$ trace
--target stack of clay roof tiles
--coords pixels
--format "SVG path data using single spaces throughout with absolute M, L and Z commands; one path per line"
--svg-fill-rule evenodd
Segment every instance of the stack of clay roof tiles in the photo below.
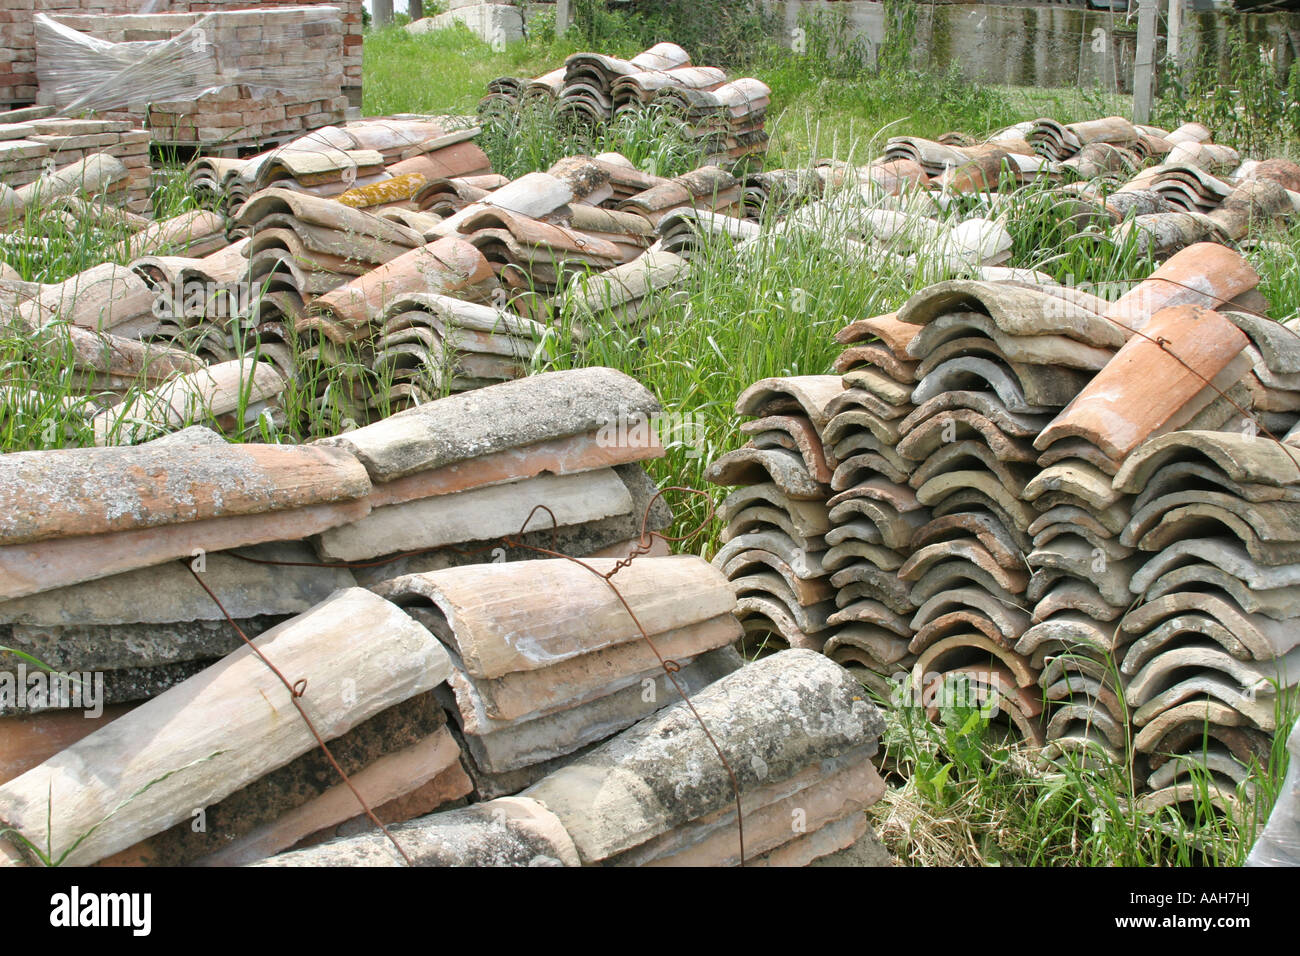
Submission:
M 666 214 L 684 208 L 704 208 L 723 215 L 735 215 L 743 210 L 743 187 L 741 181 L 717 166 L 706 165 L 698 169 L 659 183 L 620 202 L 619 208 L 642 216 L 653 225 L 658 225 Z
M 848 673 L 811 651 L 789 650 L 737 670 L 692 698 L 692 704 L 715 735 L 737 779 L 744 822 L 744 853 L 758 865 L 797 866 L 852 844 L 869 828 L 862 811 L 881 797 L 885 786 L 871 763 L 884 725 L 877 710 L 861 698 L 860 688 Z M 736 799 L 727 774 L 688 708 L 676 704 L 554 773 L 523 793 L 547 806 L 564 822 L 583 864 L 652 866 L 733 865 L 740 863 Z M 664 785 L 661 769 L 666 748 L 672 764 L 688 772 Z M 799 716 L 818 714 L 812 722 Z M 804 826 L 791 826 L 797 816 Z
M 1275 414 L 1255 405 L 1245 382 L 1257 378 L 1247 336 L 1237 325 L 1256 327 L 1258 316 L 1233 319 L 1235 304 L 1247 301 L 1258 278 L 1233 252 L 1203 244 L 1180 253 L 1110 309 L 1109 316 L 1135 333 L 1101 372 L 1035 442 L 1047 458 L 1068 444 L 1093 467 L 1071 462 L 1093 500 L 1076 522 L 1094 529 L 1089 577 L 1096 592 L 1053 635 L 1051 617 L 1025 640 L 1077 643 L 1083 693 L 1105 709 L 1072 737 L 1115 754 L 1122 752 L 1126 719 L 1138 728 L 1131 743 L 1153 793 L 1144 799 L 1149 808 L 1191 799 L 1188 765 L 1198 764 L 1210 774 L 1213 799 L 1229 803 L 1255 764 L 1267 759 L 1268 735 L 1274 732 L 1273 695 L 1300 679 L 1283 622 L 1294 615 L 1283 597 L 1288 564 L 1294 562 L 1286 488 L 1298 472 L 1294 450 L 1260 433 L 1260 413 Z M 1277 324 L 1268 347 L 1276 366 L 1300 351 L 1294 332 Z M 1102 655 L 1118 665 L 1105 674 Z
M 124 267 L 106 263 L 89 269 L 60 283 L 45 284 L 6 279 L 0 287 L 0 309 L 4 310 L 3 327 L 21 332 L 60 365 L 71 394 L 104 403 L 114 403 L 132 388 L 160 384 L 170 376 L 198 370 L 205 364 L 202 359 L 184 350 L 138 340 L 137 336 L 157 323 L 151 312 L 152 293 L 139 277 Z M 10 372 L 10 384 L 21 386 L 27 370 L 18 367 Z
M 394 300 L 385 310 L 370 366 L 379 382 L 383 382 L 389 407 L 395 410 L 427 402 L 444 394 L 464 391 L 525 376 L 535 349 L 546 333 L 546 326 L 505 311 L 435 293 L 417 293 Z
M 597 53 L 575 53 L 566 58 L 563 84 L 557 93 L 557 101 L 562 112 L 579 115 L 588 124 L 601 125 L 613 118 L 616 105 L 614 86 L 616 81 L 641 73 L 662 73 L 671 69 L 690 66 L 690 57 L 682 48 L 670 43 L 660 43 L 627 61 Z M 625 105 L 642 84 L 638 83 L 629 90 L 625 81 L 621 101 Z
M 821 197 L 828 183 L 840 183 L 840 170 L 828 165 L 820 165 L 810 169 L 781 169 L 746 173 L 744 181 L 744 199 L 745 219 L 760 220 L 769 209 L 774 214 L 782 214 L 801 204 Z
M 787 192 L 783 203 L 793 207 L 785 217 L 762 228 L 756 223 L 736 217 L 755 214 L 754 202 L 762 195 L 746 188 L 739 206 L 712 213 L 679 208 L 667 211 L 659 223 L 665 249 L 692 252 L 698 233 L 727 234 L 743 248 L 761 249 L 768 238 L 793 234 L 813 237 L 864 261 L 887 262 L 907 273 L 929 271 L 969 273 L 984 278 L 1007 278 L 1013 273 L 1000 266 L 1011 256 L 1012 238 L 1002 222 L 980 216 L 943 218 L 942 209 L 923 194 L 907 194 L 907 181 L 893 178 L 883 185 L 873 178 L 874 172 L 851 173 L 852 179 L 841 179 L 844 171 L 829 167 L 814 175 L 824 188 L 829 181 L 841 186 L 818 199 L 818 188 Z
M 612 115 L 616 116 L 625 112 L 635 113 L 651 105 L 662 92 L 669 89 L 678 90 L 711 91 L 721 87 L 728 81 L 725 72 L 717 68 L 677 65 L 644 70 L 615 76 L 610 86 L 610 98 L 613 104 Z M 643 57 L 654 51 L 646 51 Z
M 404 608 L 447 645 L 454 671 L 439 700 L 451 711 L 463 736 L 477 789 L 485 798 L 515 792 L 543 777 L 552 762 L 627 727 L 656 710 L 675 693 L 659 657 L 678 662 L 675 678 L 690 694 L 740 666 L 740 657 L 729 647 L 742 633 L 733 614 L 735 598 L 722 575 L 697 556 L 642 557 L 618 574 L 618 596 L 601 576 L 612 571 L 617 558 L 592 558 L 584 562 L 595 571 L 563 559 L 477 565 L 401 577 L 376 586 L 375 590 Z M 519 622 L 525 622 L 537 637 L 522 646 L 517 638 Z M 532 606 L 519 602 L 522 594 L 533 594 Z M 557 592 L 566 595 L 562 603 L 550 599 Z
M 419 819 L 393 831 L 414 857 L 476 862 L 481 842 L 457 828 L 497 816 L 549 822 L 550 857 L 569 865 L 736 864 L 741 857 L 729 774 L 735 770 L 744 800 L 747 856 L 769 865 L 799 865 L 851 846 L 869 831 L 863 811 L 884 789 L 871 762 L 883 721 L 847 674 L 819 655 L 780 654 L 749 668 L 729 646 L 743 634 L 727 579 L 697 556 L 671 556 L 649 534 L 667 520 L 639 463 L 663 450 L 609 424 L 659 412 L 654 396 L 620 372 L 592 369 L 544 375 L 439 401 L 311 446 L 231 445 L 204 428 L 190 428 L 138 447 L 15 453 L 0 457 L 0 493 L 7 517 L 0 531 L 0 630 L 6 650 L 0 675 L 0 818 L 11 835 L 0 859 L 20 865 L 32 845 L 69 864 L 237 865 L 296 849 L 277 864 L 392 861 L 393 843 L 375 844 L 358 793 L 385 824 Z M 630 786 L 658 786 L 666 796 L 630 815 L 610 774 L 616 763 Z M 50 666 L 50 687 L 35 701 L 24 671 L 33 658 Z M 442 817 L 424 815 L 468 799 L 489 802 Z M 806 810 L 806 828 L 788 825 L 792 806 Z M 293 712 L 301 694 L 315 730 Z M 205 807 L 205 827 L 190 826 L 194 806 Z M 444 835 L 442 841 L 416 838 L 422 828 Z
M 744 447 L 722 456 L 708 467 L 705 477 L 716 485 L 741 486 L 723 501 L 718 514 L 726 525 L 714 564 L 723 571 L 738 595 L 737 615 L 745 626 L 748 646 L 755 650 L 762 649 L 769 634 L 786 646 L 822 650 L 835 610 L 825 534 L 831 527 L 826 505 L 832 468 L 819 434 L 828 420 L 827 405 L 841 390 L 835 375 L 761 380 L 741 394 L 736 403 L 737 414 L 754 418 L 740 427 L 750 438 Z
M 268 187 L 252 195 L 232 221 L 231 236 L 248 237 L 244 250 L 252 282 L 263 282 L 279 274 L 287 297 L 274 296 L 280 285 L 268 284 L 258 300 L 254 314 L 261 321 L 272 315 L 295 321 L 312 301 L 424 244 L 420 234 L 402 225 L 329 199 L 278 187 Z
M 1150 128 L 1138 126 L 1121 117 L 1114 116 L 1065 125 L 1049 118 L 1042 118 L 1016 128 L 1018 133 L 1023 128 L 1023 139 L 1038 153 L 1058 163 L 1073 159 L 1090 146 L 1101 144 L 1130 150 L 1142 149 L 1141 144 L 1152 135 Z M 998 139 L 1009 138 L 1010 132 Z
M 248 238 L 226 245 L 224 233 L 221 247 L 207 252 L 181 247 L 163 255 L 143 255 L 131 262 L 131 269 L 148 286 L 154 300 L 151 312 L 155 322 L 147 338 L 181 347 L 211 362 L 223 362 L 239 357 L 244 347 L 243 339 L 230 334 L 229 321 L 247 314 L 252 305 L 249 300 L 250 262 L 245 254 Z M 275 356 L 285 374 L 293 374 L 293 356 L 285 353 Z M 274 291 L 278 275 L 268 275 L 264 281 L 266 292 Z M 276 272 L 268 268 L 264 274 Z
M 516 293 L 534 293 L 550 297 L 564 284 L 568 275 L 582 271 L 603 271 L 630 260 L 649 244 L 648 227 L 640 217 L 630 217 L 631 227 L 638 231 L 629 233 L 625 224 L 618 221 L 618 214 L 591 206 L 574 205 L 570 211 L 571 227 L 496 208 L 489 201 L 478 208 L 466 208 L 457 229 L 483 254 L 502 283 Z M 611 234 L 615 239 L 602 237 L 597 230 Z M 581 229 L 576 222 L 583 222 L 589 228 Z M 631 240 L 620 244 L 616 238 Z
M 650 109 L 666 110 L 679 119 L 688 138 L 698 143 L 706 163 L 730 166 L 747 157 L 766 153 L 768 138 L 764 125 L 771 90 L 757 79 L 743 78 L 730 81 L 721 69 L 691 65 L 689 54 L 673 43 L 660 43 L 628 61 L 596 53 L 576 53 L 567 58 L 564 67 L 531 81 L 507 77 L 492 81 L 480 105 L 480 113 L 495 108 L 515 109 L 521 103 L 539 99 L 554 103 L 560 116 L 579 124 L 599 128 L 621 116 Z
M 1300 606 L 1295 601 L 1300 534 L 1300 447 L 1241 432 L 1178 431 L 1149 441 L 1127 459 L 1114 480 L 1120 490 L 1135 495 L 1133 516 L 1121 538 L 1139 551 L 1144 562 L 1132 580 L 1132 591 L 1141 604 L 1125 618 L 1121 667 L 1135 726 L 1134 749 L 1146 758 L 1151 806 L 1186 800 L 1195 782 L 1189 779 L 1189 766 L 1200 765 L 1209 772 L 1209 787 L 1216 800 L 1234 801 L 1239 783 L 1251 794 L 1250 773 L 1268 762 L 1276 720 L 1278 697 L 1300 681 Z
M 734 670 L 690 696 L 690 705 L 676 702 L 553 771 L 519 794 L 419 819 L 392 829 L 395 837 L 416 850 L 415 862 L 426 865 L 475 864 L 551 866 L 735 866 L 743 859 L 731 772 L 740 790 L 744 823 L 743 858 L 748 866 L 801 866 L 845 850 L 872 836 L 863 810 L 878 800 L 885 787 L 871 763 L 883 725 L 878 710 L 860 698 L 859 687 L 846 672 L 813 652 L 791 650 Z M 374 832 L 270 858 L 265 865 L 290 866 L 395 865 L 401 860 L 392 844 Z
M 651 294 L 656 290 L 670 288 L 677 283 L 687 268 L 687 260 L 673 252 L 654 248 L 629 262 L 600 273 L 575 275 L 566 290 L 566 307 L 579 323 L 593 321 L 598 316 L 608 316 L 621 325 L 635 328 L 643 324 L 658 307 Z
M 837 464 L 831 479 L 831 527 L 826 540 L 842 555 L 831 562 L 842 566 L 850 556 L 856 560 L 838 573 L 836 630 L 824 650 L 834 659 L 852 668 L 877 692 L 887 691 L 885 679 L 911 667 L 915 660 L 908 648 L 916 609 L 910 598 L 911 588 L 897 573 L 913 551 L 913 539 L 930 518 L 909 485 L 913 463 L 897 451 L 900 423 L 915 409 L 910 400 L 916 377 L 916 363 L 907 357 L 906 347 L 916 330 L 891 314 L 853 322 L 836 336 L 836 341 L 849 347 L 835 360 L 843 391 L 832 400 L 823 440 Z
M 490 164 L 480 148 L 471 142 L 479 130 L 430 117 L 411 116 L 367 119 L 340 126 L 328 126 L 295 138 L 281 146 L 244 160 L 201 157 L 190 168 L 190 187 L 213 193 L 233 216 L 252 193 L 273 186 L 325 197 L 342 197 L 346 204 L 359 207 L 408 201 L 430 182 L 450 177 L 479 176 L 490 172 Z M 366 196 L 366 187 L 374 187 L 375 196 Z
M 355 370 L 358 357 L 366 374 L 353 376 L 349 394 L 334 396 L 354 422 L 372 417 L 365 410 L 373 399 L 377 384 L 387 389 L 395 384 L 390 380 L 375 382 L 376 369 L 394 371 L 391 355 L 380 354 L 377 368 L 374 347 L 390 348 L 397 343 L 384 340 L 383 321 L 388 309 L 396 306 L 404 297 L 417 294 L 450 295 L 476 305 L 492 302 L 500 286 L 483 254 L 464 240 L 451 236 L 418 245 L 314 299 L 308 309 L 293 321 L 301 362 Z M 444 343 L 430 338 L 421 343 L 419 362 L 429 367 L 429 375 L 442 376 L 449 385 L 456 376 L 459 353 L 450 355 Z M 508 314 L 495 323 L 492 331 L 510 338 L 521 326 Z M 396 223 L 371 217 L 393 229 L 401 229 Z M 317 397 L 322 403 L 327 399 L 322 391 Z
M 1055 411 L 1068 403 L 1123 342 L 1123 336 L 1084 303 L 1043 290 L 1007 285 L 955 281 L 937 284 L 911 298 L 899 312 L 899 320 L 922 327 L 907 345 L 907 355 L 917 362 L 917 385 L 910 398 L 917 407 L 900 425 L 899 453 L 917 463 L 910 481 L 920 501 L 933 509 L 934 524 L 918 531 L 919 542 L 936 542 L 914 553 L 900 573 L 913 580 L 912 603 L 922 609 L 929 600 L 941 603 L 913 620 L 918 632 L 912 641 L 914 685 L 924 691 L 951 673 L 963 673 L 998 696 L 1008 716 L 1029 741 L 1043 742 L 1035 684 L 1039 673 L 1013 649 L 1028 621 L 1024 613 L 1036 552 L 1026 553 L 1036 513 L 1057 505 L 1055 492 L 1038 501 L 1041 485 L 1052 487 L 1035 466 L 1032 439 Z
M 169 689 L 153 688 L 147 700 L 125 713 L 104 713 L 96 725 L 87 719 L 53 743 L 54 754 L 28 768 L 13 760 L 0 791 L 0 813 L 11 829 L 66 863 L 124 865 L 241 862 L 274 853 L 319 830 L 343 823 L 360 812 L 357 800 L 334 773 L 305 722 L 294 711 L 291 692 L 254 651 L 323 687 L 346 680 L 350 694 L 306 692 L 314 725 L 356 787 L 377 806 L 416 795 L 425 784 L 449 772 L 460 775 L 435 796 L 450 800 L 469 792 L 456 747 L 429 692 L 448 676 L 449 660 L 431 635 L 399 609 L 365 589 L 343 586 L 307 610 L 256 636 L 252 647 L 231 646 L 226 636 L 235 632 L 224 620 L 192 630 L 190 640 L 176 642 L 184 650 L 205 633 L 220 643 L 208 651 L 221 660 L 189 668 L 189 679 L 174 676 Z M 206 827 L 190 827 L 193 806 L 204 806 Z M 150 799 L 129 799 L 143 787 Z M 189 588 L 207 597 L 193 578 Z M 176 628 L 156 629 L 174 637 Z
M 1286 159 L 1243 160 L 1233 148 L 1210 142 L 1211 132 L 1200 123 L 1187 123 L 1170 132 L 1151 126 L 1137 126 L 1120 116 L 1067 125 L 1046 118 L 1011 126 L 982 141 L 959 134 L 946 134 L 935 141 L 901 135 L 889 139 L 881 157 L 855 175 L 891 193 L 904 186 L 941 190 L 947 193 L 974 192 L 994 194 L 1002 187 L 1037 181 L 1068 181 L 1055 189 L 1062 199 L 1057 208 L 1061 215 L 1109 229 L 1117 241 L 1134 240 L 1139 251 L 1161 260 L 1198 241 L 1235 242 L 1268 225 L 1292 219 L 1300 209 L 1300 168 Z
M 567 373 L 547 373 L 422 405 L 326 442 L 348 448 L 366 462 L 377 485 L 371 497 L 373 512 L 321 535 L 316 545 L 326 560 L 368 562 L 397 553 L 426 551 L 518 534 L 528 521 L 529 542 L 585 542 L 584 554 L 636 537 L 655 491 L 636 462 L 663 453 L 651 436 L 641 442 L 634 430 L 601 434 L 621 403 L 632 419 L 647 418 L 659 410 L 652 396 L 631 379 L 607 369 L 586 369 Z M 434 555 L 410 556 L 385 566 L 382 574 L 415 573 L 465 561 L 442 551 Z M 665 511 L 658 505 L 651 512 L 652 528 L 662 527 Z M 438 442 L 438 436 L 477 436 L 471 439 Z M 515 450 L 521 443 L 530 445 L 526 455 Z M 544 504 L 550 513 L 533 511 Z M 467 465 L 477 461 L 476 473 Z
M 481 199 L 494 190 L 506 185 L 510 180 L 494 172 L 468 176 L 445 176 L 426 182 L 411 198 L 417 209 L 442 218 L 447 218 L 471 203 Z
M 1300 610 L 1290 596 L 1299 516 L 1288 490 L 1300 480 L 1300 435 L 1291 377 L 1300 351 L 1298 330 L 1266 318 L 1256 275 L 1239 255 L 1215 243 L 1185 248 L 1114 303 L 1051 284 L 945 281 L 912 296 L 896 314 L 855 321 L 837 336 L 845 346 L 818 418 L 803 410 L 798 440 L 742 425 L 756 440 L 716 461 L 706 474 L 718 483 L 767 482 L 732 494 L 719 509 L 726 526 L 718 558 L 745 605 L 787 597 L 780 613 L 750 614 L 746 641 L 758 646 L 765 637 L 824 650 L 885 698 L 909 670 L 914 693 L 932 712 L 941 687 L 957 676 L 979 686 L 1024 738 L 1050 758 L 1132 760 L 1149 787 L 1146 808 L 1192 800 L 1189 765 L 1209 771 L 1215 799 L 1225 805 L 1268 753 L 1276 694 L 1300 681 L 1292 624 Z M 735 546 L 746 507 L 765 522 L 763 541 L 781 541 L 780 575 L 741 566 Z M 815 593 L 793 570 L 812 556 L 830 586 Z M 761 415 L 752 396 L 780 394 L 770 381 L 746 391 L 736 411 Z M 803 481 L 799 529 L 791 505 L 795 478 Z M 815 598 L 792 612 L 793 581 Z M 811 501 L 824 521 L 809 525 Z M 813 622 L 811 610 L 837 609 Z
M 656 95 L 655 102 L 683 116 L 688 136 L 699 144 L 707 162 L 733 164 L 748 156 L 766 153 L 768 137 L 764 127 L 771 91 L 765 84 L 755 78 L 741 78 L 711 89 L 701 89 L 683 85 L 666 87 Z
M 548 318 L 554 307 L 550 304 L 569 283 L 585 281 L 634 262 L 653 244 L 656 224 L 670 211 L 688 207 L 729 209 L 739 196 L 738 181 L 715 167 L 705 167 L 672 180 L 649 177 L 611 159 L 572 157 L 557 162 L 547 173 L 530 173 L 461 207 L 448 218 L 426 230 L 426 237 L 461 237 L 483 252 L 501 283 L 510 307 L 533 318 Z M 610 299 L 611 306 L 626 301 Z
M 136 394 L 95 414 L 91 421 L 96 444 L 131 445 L 183 428 L 191 422 L 202 422 L 225 434 L 237 436 L 257 434 L 265 425 L 277 430 L 287 423 L 280 405 L 281 397 L 287 386 L 286 376 L 273 363 L 248 356 L 214 364 L 170 379 L 157 387 Z
M 739 212 L 741 183 L 713 166 L 668 181 L 633 169 L 621 156 L 571 157 L 513 181 L 484 175 L 487 160 L 470 139 L 476 132 L 420 117 L 395 117 L 321 130 L 250 160 L 199 160 L 190 177 L 226 197 L 225 212 L 194 212 L 151 227 L 141 218 L 120 248 L 132 267 L 104 265 L 55 287 L 24 285 L 14 294 L 29 324 L 65 321 L 197 355 L 183 371 L 194 372 L 205 363 L 235 363 L 176 383 L 151 380 L 161 390 L 98 417 L 95 433 L 105 442 L 165 431 L 210 399 L 207 424 L 239 432 L 257 425 L 265 413 L 278 422 L 277 398 L 290 381 L 314 383 L 316 405 L 359 423 L 444 395 L 524 375 L 568 286 L 601 278 L 646 256 L 664 217 L 683 210 Z M 666 261 L 634 299 L 677 278 L 685 263 L 658 249 L 636 269 Z M 63 175 L 63 215 L 106 215 L 84 201 Z M 86 167 L 87 175 L 111 180 L 116 160 L 104 156 Z M 602 295 L 589 303 L 588 316 L 630 300 Z M 319 372 L 325 366 L 343 376 L 333 389 Z M 54 193 L 54 178 L 41 186 Z
M 889 139 L 877 164 L 886 168 L 886 176 L 902 176 L 911 182 L 922 175 L 926 180 L 949 188 L 956 192 L 966 192 L 997 189 L 1002 175 L 1010 174 L 1015 184 L 1035 181 L 1042 177 L 1050 179 L 1055 177 L 1048 161 L 1034 153 L 1031 147 L 1022 140 L 1002 140 L 976 145 L 957 145 L 913 137 L 900 136 Z

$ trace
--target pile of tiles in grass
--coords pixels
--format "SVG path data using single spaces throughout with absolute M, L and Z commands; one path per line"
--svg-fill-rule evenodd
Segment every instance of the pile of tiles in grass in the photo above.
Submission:
M 663 112 L 677 119 L 686 138 L 696 144 L 707 163 L 728 166 L 751 157 L 763 157 L 768 144 L 765 121 L 771 90 L 754 77 L 730 80 L 721 68 L 694 66 L 685 50 L 672 43 L 659 43 L 627 61 L 597 53 L 582 52 L 569 55 L 563 67 L 532 80 L 508 77 L 493 80 L 479 106 L 481 116 L 502 109 L 513 112 L 531 102 L 553 107 L 558 121 L 598 130 L 626 115 L 649 111 Z
M 811 414 L 791 397 L 817 377 L 759 382 L 737 402 L 737 414 L 757 415 L 753 394 L 784 395 L 784 408 L 801 411 L 801 431 L 742 425 L 751 442 L 717 460 L 705 474 L 720 485 L 743 485 L 720 506 L 727 526 L 717 561 L 751 611 L 746 628 L 750 645 L 814 647 L 851 668 L 882 698 L 920 702 L 934 716 L 958 681 L 975 688 L 1017 735 L 1048 759 L 1133 765 L 1149 809 L 1197 800 L 1196 772 L 1209 774 L 1209 797 L 1223 808 L 1252 793 L 1253 773 L 1268 762 L 1277 708 L 1300 680 L 1293 594 L 1300 579 L 1300 512 L 1292 488 L 1300 478 L 1300 439 L 1290 370 L 1300 354 L 1300 332 L 1259 312 L 1258 277 L 1238 254 L 1212 243 L 1181 251 L 1114 302 L 1050 283 L 947 281 L 923 289 L 892 314 L 855 321 L 841 332 L 840 382 Z M 768 563 L 786 574 L 756 573 L 737 559 L 735 541 L 769 545 Z M 823 520 L 796 540 L 792 491 L 801 510 Z

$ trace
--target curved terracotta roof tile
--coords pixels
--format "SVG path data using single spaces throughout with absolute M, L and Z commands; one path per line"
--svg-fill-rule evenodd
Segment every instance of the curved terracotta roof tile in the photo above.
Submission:
M 1118 299 L 1106 313 L 1108 318 L 1130 330 L 1142 330 L 1154 315 L 1163 309 L 1178 305 L 1197 305 L 1212 309 L 1218 308 L 1259 284 L 1260 276 L 1240 254 L 1218 243 L 1205 242 L 1191 245 L 1172 256 L 1136 287 Z
M 1172 425 L 1220 373 L 1230 372 L 1248 343 L 1247 337 L 1220 313 L 1196 306 L 1184 305 L 1160 310 L 1145 327 L 1143 335 L 1132 338 L 1033 443 L 1041 451 L 1061 438 L 1076 436 L 1092 442 L 1117 462 L 1155 433 Z
M 36 452 L 17 452 L 0 456 L 0 545 L 132 530 L 229 516 L 250 515 L 358 498 L 367 494 L 371 487 L 362 465 L 344 450 L 311 446 L 206 444 L 202 445 L 70 449 Z
M 636 445 L 640 434 L 636 429 L 660 411 L 659 403 L 645 387 L 622 372 L 600 367 L 568 371 L 545 373 L 445 398 L 400 412 L 382 421 L 320 442 L 346 449 L 359 458 L 375 481 L 385 482 L 518 447 L 608 429 L 604 438 L 614 445 Z
M 400 605 L 431 603 L 447 618 L 448 638 L 461 657 L 468 673 L 477 678 L 497 678 L 509 673 L 538 670 L 595 651 L 643 639 L 640 632 L 617 595 L 599 575 L 566 559 L 474 565 L 403 577 L 375 586 L 375 591 Z M 654 635 L 730 613 L 736 604 L 734 594 L 720 571 L 695 555 L 644 558 L 618 572 L 618 589 L 647 633 Z M 588 563 L 604 574 L 616 564 L 613 559 L 589 559 Z
M 299 332 L 316 329 L 335 342 L 349 342 L 368 338 L 373 332 L 371 326 L 398 297 L 416 293 L 470 293 L 477 287 L 477 297 L 482 298 L 486 289 L 497 285 L 491 266 L 478 250 L 463 240 L 447 237 L 413 249 L 317 299 L 313 305 L 313 312 L 297 323 Z

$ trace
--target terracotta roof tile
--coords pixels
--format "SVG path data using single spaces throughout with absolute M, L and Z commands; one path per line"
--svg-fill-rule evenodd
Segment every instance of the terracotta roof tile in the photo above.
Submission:
M 367 339 L 373 332 L 371 326 L 391 303 L 400 296 L 416 293 L 459 293 L 482 300 L 496 283 L 491 268 L 480 252 L 468 243 L 448 237 L 413 249 L 317 299 L 310 314 L 297 323 L 297 331 L 317 330 L 338 343 Z
M 1217 243 L 1197 243 L 1178 252 L 1161 265 L 1144 281 L 1116 301 L 1107 314 L 1108 318 L 1131 330 L 1142 330 L 1156 313 L 1170 306 L 1195 305 L 1215 309 L 1258 285 L 1260 277 L 1240 254 Z
M 1077 435 L 1093 443 L 1117 462 L 1155 433 L 1168 428 L 1206 390 L 1208 382 L 1233 369 L 1233 363 L 1241 356 L 1248 341 L 1245 335 L 1219 312 L 1185 304 L 1159 311 L 1144 328 L 1144 336 L 1135 336 L 1050 425 L 1034 441 L 1040 451 L 1062 438 Z M 1243 368 L 1232 381 L 1245 373 Z
M 442 399 L 401 412 L 384 420 L 320 442 L 348 449 L 362 461 L 375 481 L 385 482 L 537 443 L 580 435 L 606 428 L 614 446 L 629 449 L 628 461 L 643 457 L 638 422 L 649 440 L 649 419 L 661 410 L 655 397 L 634 379 L 613 369 L 593 368 L 562 372 L 546 373 Z M 620 420 L 625 420 L 626 428 L 619 434 Z
M 323 446 L 239 445 L 159 446 L 15 452 L 0 457 L 0 544 L 9 545 L 62 537 L 102 534 L 225 517 L 259 514 L 358 498 L 368 493 L 371 484 L 359 462 L 345 451 Z
M 374 587 L 375 591 L 401 605 L 431 605 L 447 618 L 447 633 L 441 636 L 457 649 L 469 674 L 476 678 L 494 678 L 518 671 L 535 671 L 596 651 L 641 639 L 641 633 L 605 580 L 580 565 L 561 558 L 532 561 L 476 565 L 399 578 Z M 618 587 L 647 633 L 653 635 L 730 613 L 736 600 L 721 573 L 697 556 L 640 559 L 618 573 Z M 604 573 L 616 563 L 609 559 L 593 559 L 587 562 Z M 567 595 L 563 603 L 550 600 L 556 594 Z

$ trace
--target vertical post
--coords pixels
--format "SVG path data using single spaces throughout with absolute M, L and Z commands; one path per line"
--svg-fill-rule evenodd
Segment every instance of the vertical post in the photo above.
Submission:
M 423 0 L 408 0 L 407 7 L 409 17 L 412 22 L 416 21 L 424 17 L 423 4 Z
M 374 26 L 379 27 L 387 26 L 393 22 L 393 0 L 372 0 L 372 18 Z
M 1155 44 L 1158 7 L 1159 0 L 1139 0 L 1138 25 L 1134 81 L 1133 108 L 1133 122 L 1141 124 L 1149 123 L 1154 90 Z
M 1176 73 L 1180 69 L 1181 35 L 1184 0 L 1169 0 L 1168 11 L 1168 58 L 1170 66 Z
M 570 0 L 556 0 L 555 28 L 557 36 L 562 35 L 568 28 L 571 22 Z

